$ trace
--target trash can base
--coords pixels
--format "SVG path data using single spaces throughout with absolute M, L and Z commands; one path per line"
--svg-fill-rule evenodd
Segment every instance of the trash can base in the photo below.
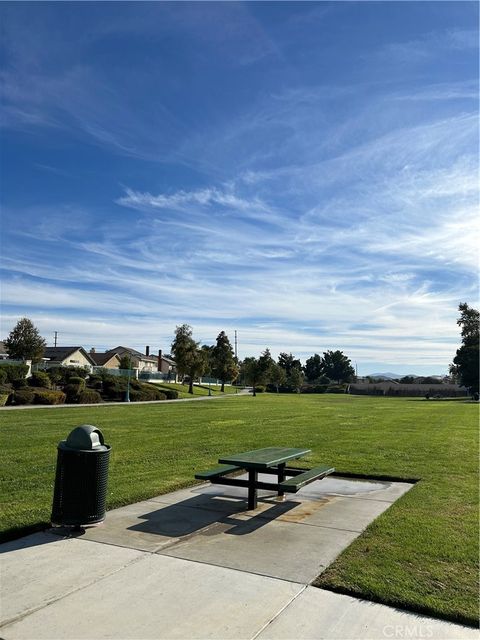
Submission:
M 78 537 L 85 534 L 85 528 L 79 525 L 65 526 L 64 525 L 58 526 L 52 524 L 51 528 L 47 530 L 47 533 L 65 538 Z

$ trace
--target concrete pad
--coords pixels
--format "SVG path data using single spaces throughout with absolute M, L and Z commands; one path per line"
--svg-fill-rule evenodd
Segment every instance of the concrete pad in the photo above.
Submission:
M 164 555 L 197 561 L 302 583 L 309 583 L 316 577 L 358 536 L 357 532 L 282 522 L 276 519 L 268 520 L 260 515 L 243 520 L 238 518 L 226 518 L 185 541 L 158 552 Z M 283 502 L 277 506 L 283 509 Z
M 243 511 L 247 510 L 247 495 L 245 489 L 236 489 L 232 487 L 233 491 L 228 491 L 229 487 L 225 487 L 220 485 L 200 485 L 202 486 L 177 491 L 169 494 L 160 495 L 149 499 L 152 502 L 157 502 L 161 504 L 176 504 L 190 507 L 191 508 L 201 508 L 213 511 L 218 511 L 222 513 L 231 513 Z M 228 489 L 224 492 L 220 489 Z
M 70 595 L 4 628 L 1 633 L 6 640 L 26 639 L 37 640 L 120 638 L 125 639 L 226 639 L 251 638 L 274 617 L 302 590 L 302 586 L 245 573 L 161 556 L 148 554 L 144 559 L 88 587 Z
M 403 611 L 386 606 L 326 591 L 312 587 L 308 587 L 256 637 L 260 640 L 342 640 L 348 639 L 363 640 L 385 640 L 389 638 L 431 638 L 437 640 L 478 640 L 479 632 L 475 629 Z
M 316 481 L 308 485 L 299 491 L 296 495 L 301 497 L 316 498 L 320 499 L 326 496 L 336 496 L 349 497 L 367 500 L 381 500 L 392 503 L 396 501 L 415 485 L 411 483 L 386 481 L 366 480 L 330 476 L 322 480 Z
M 352 497 L 361 499 L 380 500 L 392 503 L 413 487 L 412 483 L 355 479 L 331 476 L 311 483 L 295 494 L 286 494 L 287 500 L 316 499 L 323 500 L 329 496 Z M 242 510 L 242 504 L 247 505 L 247 492 L 245 488 L 205 483 L 196 486 L 152 498 L 149 500 L 169 504 L 185 501 L 197 497 L 199 502 L 195 506 L 202 508 L 217 509 L 222 510 L 221 501 L 216 504 L 213 498 L 225 497 L 233 502 L 238 500 L 238 510 Z M 276 495 L 275 491 L 259 490 L 258 495 L 259 499 L 272 497 Z M 259 480 L 265 482 L 275 482 L 275 476 L 268 474 L 259 474 Z M 238 479 L 247 479 L 247 474 L 241 474 Z M 205 505 L 200 499 L 200 495 L 205 497 Z
M 2 577 L 1 582 L 1 625 L 40 607 L 109 575 L 142 558 L 143 554 L 135 551 L 97 544 L 77 539 L 63 539 L 47 533 L 38 533 L 0 546 L 1 555 L 0 560 Z
M 212 499 L 221 496 L 223 496 L 232 500 L 236 500 L 246 505 L 242 508 L 246 509 L 247 501 L 247 489 L 241 487 L 237 487 L 207 483 L 199 485 L 167 494 L 162 495 L 149 499 L 151 500 L 170 504 L 176 502 L 188 500 L 194 497 L 202 496 Z M 258 497 L 267 497 L 275 495 L 273 491 L 258 490 Z M 268 476 L 263 474 L 259 474 L 259 478 L 263 481 L 272 481 L 272 476 Z M 240 479 L 247 479 L 248 476 L 245 474 L 237 477 Z
M 218 512 L 184 507 L 183 503 L 175 504 L 163 504 L 152 501 L 144 501 L 108 512 L 105 522 L 100 526 L 87 529 L 83 538 L 89 540 L 153 552 L 194 534 L 202 529 L 215 523 L 222 517 Z
M 303 500 L 293 509 L 288 513 L 278 516 L 279 521 L 298 522 L 311 525 L 353 531 L 360 533 L 376 518 L 391 506 L 391 503 L 385 501 L 365 500 L 331 496 L 323 501 L 319 500 Z

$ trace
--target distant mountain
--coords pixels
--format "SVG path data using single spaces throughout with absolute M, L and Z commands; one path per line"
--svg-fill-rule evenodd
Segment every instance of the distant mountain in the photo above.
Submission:
M 390 372 L 384 372 L 382 373 L 377 373 L 367 374 L 371 377 L 374 378 L 395 379 L 399 379 L 403 378 L 406 374 L 398 374 Z M 416 377 L 415 374 L 408 374 L 413 376 Z

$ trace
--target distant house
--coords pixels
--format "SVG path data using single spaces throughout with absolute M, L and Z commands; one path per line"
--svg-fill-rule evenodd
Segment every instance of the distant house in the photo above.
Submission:
M 177 371 L 176 365 L 175 361 L 171 358 L 162 354 L 162 350 L 159 350 L 158 355 L 157 369 L 160 373 L 166 374 L 176 379 Z
M 158 359 L 149 355 L 149 349 L 146 348 L 147 354 L 144 354 L 134 349 L 122 346 L 117 347 L 107 351 L 105 355 L 109 354 L 110 356 L 117 355 L 119 359 L 126 355 L 130 357 L 131 361 L 131 367 L 139 370 L 139 373 L 154 372 L 158 371 Z
M 85 367 L 90 368 L 96 365 L 95 361 L 91 357 L 83 347 L 79 346 L 75 346 L 71 347 L 46 347 L 43 356 L 43 361 L 49 365 Z
M 5 360 L 9 359 L 9 355 L 8 354 L 5 345 L 3 341 L 0 341 L 0 360 Z
M 118 369 L 120 364 L 120 358 L 117 353 L 112 354 L 108 352 L 106 353 L 97 353 L 94 349 L 90 349 L 89 355 L 95 362 L 97 366 L 102 367 L 108 369 Z

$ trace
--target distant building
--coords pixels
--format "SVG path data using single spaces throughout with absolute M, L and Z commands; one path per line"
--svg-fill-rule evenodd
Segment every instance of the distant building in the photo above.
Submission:
M 9 355 L 8 354 L 5 345 L 3 341 L 0 341 L 0 360 L 5 360 L 9 359 Z
M 150 355 L 150 347 L 145 347 L 145 353 L 141 353 L 135 349 L 119 346 L 106 352 L 108 354 L 117 354 L 120 358 L 125 355 L 131 358 L 132 368 L 137 369 L 139 373 L 154 373 L 158 372 L 167 374 L 176 375 L 176 367 L 175 363 L 172 359 L 162 355 L 161 348 L 156 356 Z
M 79 346 L 74 346 L 70 347 L 46 347 L 44 351 L 43 358 L 44 363 L 49 365 L 85 367 L 90 368 L 96 364 L 95 362 L 83 347 Z
M 118 369 L 120 364 L 120 357 L 115 352 L 114 354 L 108 353 L 97 353 L 94 349 L 90 349 L 89 355 L 95 362 L 97 367 L 102 367 L 108 369 Z

